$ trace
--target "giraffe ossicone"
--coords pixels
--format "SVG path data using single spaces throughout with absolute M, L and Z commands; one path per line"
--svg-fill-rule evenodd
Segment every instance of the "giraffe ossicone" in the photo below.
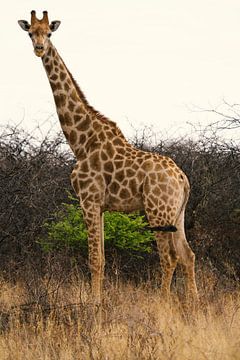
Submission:
M 77 160 L 71 175 L 71 182 L 80 203 L 88 230 L 89 262 L 91 272 L 92 292 L 96 302 L 101 303 L 102 284 L 104 273 L 104 235 L 103 214 L 105 210 L 130 212 L 137 210 L 144 210 L 151 228 L 155 231 L 162 270 L 162 293 L 169 295 L 173 273 L 178 263 L 184 267 L 187 281 L 187 290 L 192 296 L 197 297 L 197 292 L 194 267 L 195 257 L 187 242 L 184 227 L 184 215 L 190 189 L 188 179 L 181 169 L 170 158 L 154 153 L 146 152 L 135 148 L 128 142 L 116 124 L 102 115 L 89 105 L 84 95 L 50 40 L 51 34 L 60 26 L 60 21 L 53 21 L 49 23 L 47 11 L 44 11 L 42 19 L 36 18 L 36 11 L 31 11 L 31 24 L 24 20 L 18 21 L 22 29 L 28 32 L 33 44 L 35 54 L 41 57 L 53 94 L 60 123 L 64 134 Z

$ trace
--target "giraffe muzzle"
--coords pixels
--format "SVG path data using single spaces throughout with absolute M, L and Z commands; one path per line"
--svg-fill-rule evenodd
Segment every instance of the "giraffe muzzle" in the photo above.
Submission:
M 35 45 L 34 50 L 35 54 L 39 57 L 42 57 L 44 54 L 44 46 L 40 44 L 36 44 L 38 45 Z
M 43 51 L 44 50 L 44 46 L 40 44 L 36 44 L 38 45 L 35 45 L 35 50 L 38 51 Z

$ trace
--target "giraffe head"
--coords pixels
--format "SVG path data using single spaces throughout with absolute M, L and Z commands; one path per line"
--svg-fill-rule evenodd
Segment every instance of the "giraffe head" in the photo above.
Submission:
M 30 24 L 25 20 L 19 20 L 18 22 L 21 28 L 25 31 L 27 31 L 32 41 L 34 49 L 35 54 L 39 57 L 43 57 L 47 50 L 49 45 L 49 39 L 52 33 L 53 32 L 57 30 L 60 24 L 60 21 L 53 21 L 49 23 L 48 15 L 47 11 L 43 11 L 43 19 L 37 19 L 35 10 L 31 11 L 31 24 Z

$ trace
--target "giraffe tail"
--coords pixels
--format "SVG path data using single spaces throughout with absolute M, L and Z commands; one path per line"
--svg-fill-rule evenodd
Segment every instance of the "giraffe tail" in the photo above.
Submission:
M 177 230 L 177 228 L 173 225 L 168 225 L 164 226 L 157 226 L 153 227 L 149 226 L 145 227 L 145 229 L 150 231 L 153 232 L 157 231 L 170 232 L 176 232 Z

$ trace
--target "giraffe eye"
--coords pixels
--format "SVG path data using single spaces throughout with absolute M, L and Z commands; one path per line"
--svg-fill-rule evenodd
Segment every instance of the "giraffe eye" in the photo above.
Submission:
M 31 39 L 33 34 L 31 33 L 29 33 L 29 34 L 29 35 Z
M 48 33 L 47 36 L 49 39 L 51 37 L 52 33 Z

